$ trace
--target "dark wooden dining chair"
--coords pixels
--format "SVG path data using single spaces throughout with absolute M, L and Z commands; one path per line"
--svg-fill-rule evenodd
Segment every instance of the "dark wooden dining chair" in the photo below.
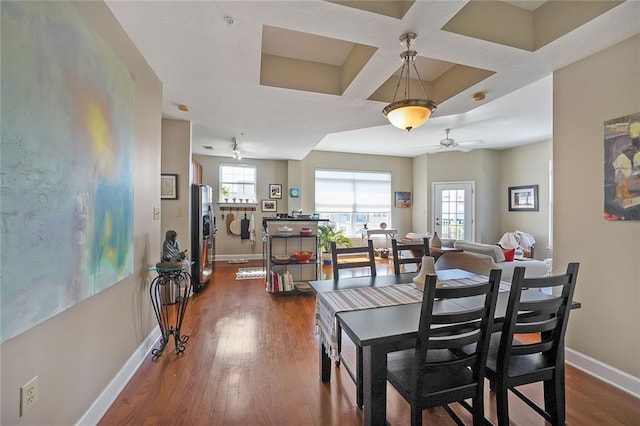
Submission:
M 516 395 L 553 425 L 561 425 L 565 422 L 564 339 L 571 305 L 576 283 L 579 263 L 569 263 L 565 274 L 541 278 L 524 278 L 525 267 L 517 267 L 514 271 L 505 318 L 501 333 L 494 333 L 491 339 L 487 363 L 487 375 L 491 389 L 496 391 L 498 425 L 509 425 L 508 390 Z M 544 396 L 544 409 L 515 387 L 536 382 L 543 382 Z M 521 299 L 524 288 L 529 294 L 542 288 L 553 288 L 556 296 L 542 300 Z M 535 340 L 533 344 L 514 339 L 514 334 L 523 335 L 527 334 L 532 335 L 533 339 L 520 337 L 527 342 Z
M 339 279 L 340 270 L 355 268 L 369 267 L 371 276 L 377 276 L 375 260 L 375 254 L 373 245 L 373 241 L 369 239 L 366 246 L 352 247 L 344 247 L 338 248 L 336 242 L 331 242 L 333 273 L 334 280 Z M 338 322 L 337 327 L 336 342 L 338 358 L 335 362 L 336 366 L 340 366 L 341 363 L 358 388 L 357 395 L 357 402 L 358 406 L 362 406 L 362 397 L 359 385 L 362 375 L 362 347 L 357 347 L 356 352 L 355 369 L 346 362 L 342 353 L 342 331 Z M 350 261 L 349 257 L 354 255 L 366 255 L 368 260 L 362 260 Z
M 372 240 L 367 240 L 367 246 L 349 247 L 342 247 L 338 248 L 336 242 L 332 242 L 331 247 L 333 271 L 334 280 L 339 278 L 339 270 L 356 268 L 369 267 L 371 276 L 376 276 L 376 271 L 375 254 Z M 367 259 L 363 260 L 358 259 L 354 261 L 352 256 L 358 256 L 366 255 Z M 348 259 L 351 255 L 352 259 Z
M 437 275 L 428 275 L 425 284 L 415 348 L 388 353 L 387 378 L 390 383 L 411 406 L 411 425 L 422 425 L 422 411 L 427 408 L 442 406 L 458 424 L 465 424 L 448 405 L 457 402 L 473 414 L 473 425 L 484 425 L 484 391 L 485 365 L 495 310 L 501 274 L 501 270 L 495 269 L 490 272 L 487 282 L 465 286 L 436 288 Z M 475 296 L 484 298 L 484 303 L 468 309 L 462 308 L 458 312 L 442 314 L 434 306 L 435 297 L 440 299 L 439 304 L 452 302 L 448 300 Z M 472 399 L 471 406 L 466 400 Z
M 411 244 L 400 243 L 394 238 L 391 240 L 392 244 L 392 249 L 394 268 L 394 273 L 398 276 L 401 272 L 401 265 L 410 264 L 415 264 L 418 271 L 422 260 L 422 256 L 430 256 L 429 243 L 429 239 L 425 237 L 421 243 L 416 242 Z M 409 257 L 405 254 L 409 252 Z

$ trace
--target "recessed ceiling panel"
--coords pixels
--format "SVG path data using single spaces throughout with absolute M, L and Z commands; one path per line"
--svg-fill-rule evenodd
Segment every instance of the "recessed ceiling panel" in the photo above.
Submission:
M 341 95 L 366 64 L 376 51 L 373 47 L 341 40 L 269 26 L 263 26 L 263 31 L 260 80 L 260 85 L 336 95 Z
M 429 98 L 438 104 L 442 103 L 448 99 L 493 75 L 493 71 L 486 70 L 425 57 L 416 57 L 416 66 Z M 368 99 L 387 103 L 392 102 L 395 96 L 396 100 L 405 98 L 404 93 L 404 79 L 400 88 L 398 82 L 401 67 L 386 80 Z M 409 97 L 424 98 L 424 94 L 416 75 L 411 69 L 409 89 Z
M 624 1 L 554 1 L 527 3 L 527 7 L 523 7 L 516 2 L 510 1 L 497 1 L 471 0 L 448 22 L 443 26 L 442 30 L 459 34 L 528 51 L 535 51 L 543 47 L 604 13 Z
M 414 0 L 364 0 L 350 1 L 326 0 L 325 1 L 374 13 L 398 19 L 403 19 L 405 15 L 414 3 Z

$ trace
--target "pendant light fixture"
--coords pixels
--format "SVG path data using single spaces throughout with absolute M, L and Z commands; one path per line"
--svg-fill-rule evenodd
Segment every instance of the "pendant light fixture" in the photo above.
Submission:
M 410 49 L 411 44 L 417 37 L 415 33 L 405 33 L 400 38 L 400 42 L 408 49 L 400 54 L 403 63 L 392 103 L 388 105 L 383 109 L 383 113 L 390 123 L 396 127 L 409 131 L 423 124 L 431 115 L 437 106 L 433 101 L 429 100 L 424 85 L 416 68 L 415 61 L 416 51 Z M 410 98 L 410 70 L 412 67 L 424 94 L 424 99 Z M 396 101 L 397 94 L 404 78 L 404 99 Z

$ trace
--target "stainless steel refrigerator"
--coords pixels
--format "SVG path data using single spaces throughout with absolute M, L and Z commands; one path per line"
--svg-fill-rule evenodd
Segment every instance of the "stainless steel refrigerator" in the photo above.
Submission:
M 191 259 L 194 263 L 191 272 L 194 291 L 201 291 L 210 279 L 213 270 L 215 257 L 215 237 L 217 231 L 215 217 L 213 210 L 213 194 L 212 187 L 205 185 L 192 184 L 191 226 Z

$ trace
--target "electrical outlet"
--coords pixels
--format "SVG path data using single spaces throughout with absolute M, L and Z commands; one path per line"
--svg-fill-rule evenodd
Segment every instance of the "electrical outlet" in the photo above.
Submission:
M 153 220 L 160 220 L 160 208 L 156 207 L 154 207 L 153 210 Z
M 20 417 L 24 416 L 27 411 L 37 402 L 38 398 L 38 376 L 36 376 L 27 383 L 20 388 Z

